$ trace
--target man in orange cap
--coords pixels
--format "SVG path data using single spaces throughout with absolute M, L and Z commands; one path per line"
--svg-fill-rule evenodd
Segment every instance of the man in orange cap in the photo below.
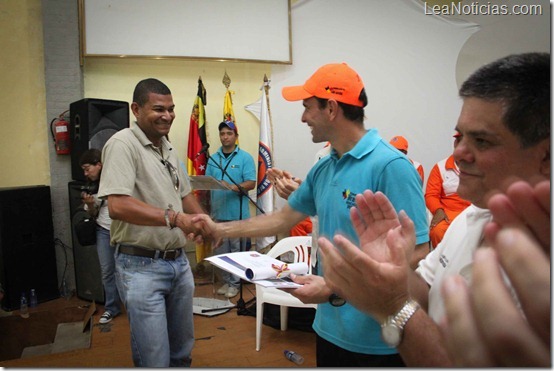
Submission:
M 355 197 L 367 189 L 383 192 L 391 199 L 397 211 L 404 210 L 415 222 L 417 250 L 413 255 L 428 253 L 428 227 L 422 188 L 418 174 L 406 157 L 395 150 L 379 136 L 376 129 L 366 130 L 364 126 L 364 108 L 368 102 L 362 78 L 344 62 L 321 66 L 303 85 L 283 88 L 282 94 L 285 99 L 291 101 L 303 101 L 304 110 L 301 119 L 311 130 L 313 143 L 331 142 L 331 153 L 318 161 L 309 172 L 306 178 L 290 196 L 285 206 L 271 214 L 258 216 L 238 222 L 216 223 L 206 216 L 199 215 L 192 220 L 217 239 L 242 236 L 258 237 L 283 233 L 308 216 L 318 216 L 320 236 L 330 238 L 339 232 L 357 243 L 358 239 L 355 228 L 350 220 L 350 209 L 355 203 Z M 322 267 L 318 264 L 317 274 L 305 276 L 291 276 L 294 281 L 304 285 L 298 289 L 286 290 L 305 303 L 317 303 L 318 307 L 313 325 L 317 338 L 316 343 L 317 367 L 365 367 L 402 366 L 403 362 L 396 349 L 388 346 L 381 339 L 380 324 L 336 295 L 325 283 Z M 399 175 L 404 182 L 398 182 Z
M 395 147 L 397 149 L 406 155 L 408 155 L 408 142 L 405 137 L 401 136 L 396 136 L 391 139 L 389 143 Z M 422 164 L 409 158 L 414 167 L 417 171 L 421 179 L 421 183 L 423 186 L 424 180 L 424 170 Z

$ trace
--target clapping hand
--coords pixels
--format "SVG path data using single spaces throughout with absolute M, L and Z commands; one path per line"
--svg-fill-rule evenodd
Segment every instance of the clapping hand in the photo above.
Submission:
M 281 170 L 277 168 L 270 168 L 267 172 L 268 179 L 274 186 L 279 196 L 287 200 L 291 193 L 295 191 L 303 181 L 295 177 L 290 173 L 286 171 Z
M 519 228 L 539 242 L 549 256 L 550 254 L 551 236 L 550 211 L 550 180 L 541 180 L 535 186 L 522 180 L 513 182 L 504 193 L 499 193 L 492 196 L 488 202 L 488 206 L 494 217 L 494 221 L 487 226 L 485 230 L 486 236 L 489 241 L 494 240 L 495 236 L 502 227 L 512 227 Z
M 322 255 L 326 284 L 336 293 L 354 306 L 374 316 L 377 320 L 382 321 L 391 313 L 396 312 L 408 298 L 408 277 L 409 269 L 408 256 L 415 246 L 414 224 L 402 210 L 398 216 L 385 194 L 366 191 L 362 194 L 356 196 L 357 207 L 351 209 L 351 219 L 360 240 L 360 249 L 342 235 L 337 235 L 332 239 L 335 245 L 323 237 L 318 240 Z
M 551 366 L 550 343 L 550 293 L 550 181 L 546 180 L 534 185 L 520 181 L 514 183 L 503 193 L 491 197 L 488 204 L 494 219 L 485 229 L 488 244 L 493 247 L 482 247 L 477 250 L 474 257 L 472 281 L 470 287 L 461 276 L 452 276 L 446 279 L 442 287 L 446 315 L 441 324 L 449 352 L 457 365 L 469 367 L 494 367 L 499 366 L 522 367 L 547 367 Z M 506 285 L 505 274 L 509 278 L 520 304 L 515 301 L 512 290 Z

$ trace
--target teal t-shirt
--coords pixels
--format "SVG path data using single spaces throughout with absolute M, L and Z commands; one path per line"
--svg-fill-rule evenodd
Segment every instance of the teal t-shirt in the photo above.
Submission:
M 339 159 L 334 149 L 329 156 L 317 162 L 309 172 L 306 179 L 288 200 L 290 206 L 297 211 L 310 215 L 317 215 L 319 220 L 319 235 L 331 240 L 335 234 L 340 233 L 354 243 L 360 245 L 350 219 L 349 210 L 355 203 L 355 196 L 368 189 L 374 192 L 380 191 L 387 196 L 397 211 L 404 210 L 415 223 L 417 245 L 429 241 L 426 209 L 419 175 L 408 159 L 380 137 L 375 128 L 368 131 L 352 150 L 346 153 Z M 318 304 L 313 327 L 317 334 L 328 341 L 351 352 L 380 355 L 397 353 L 396 349 L 390 347 L 381 340 L 380 324 L 368 315 L 347 304 L 341 307 L 333 307 L 328 303 Z M 325 276 L 320 264 L 317 275 Z
M 223 153 L 220 147 L 216 153 L 208 159 L 205 175 L 211 176 L 219 180 L 223 180 L 232 185 L 234 184 L 230 177 L 238 184 L 247 181 L 256 181 L 256 171 L 253 158 L 248 152 L 242 150 L 237 146 L 233 152 L 226 157 Z M 245 219 L 250 217 L 249 201 L 247 197 L 239 195 L 239 193 L 227 190 L 211 190 L 211 214 L 214 219 L 222 221 Z

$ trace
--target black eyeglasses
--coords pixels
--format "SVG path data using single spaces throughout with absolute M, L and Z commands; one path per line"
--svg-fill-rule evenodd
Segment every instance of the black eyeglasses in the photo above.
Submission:
M 174 186 L 175 191 L 179 191 L 180 182 L 177 170 L 169 161 L 161 159 L 161 163 L 165 165 L 168 170 Z

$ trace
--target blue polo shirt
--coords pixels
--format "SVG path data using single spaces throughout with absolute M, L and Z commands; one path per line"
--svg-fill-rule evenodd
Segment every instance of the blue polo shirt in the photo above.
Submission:
M 208 159 L 205 175 L 211 176 L 219 180 L 223 180 L 232 185 L 234 184 L 230 177 L 238 184 L 247 181 L 256 181 L 256 171 L 253 158 L 250 154 L 242 150 L 237 146 L 233 152 L 227 157 L 225 157 L 220 146 L 216 153 Z M 250 217 L 249 201 L 247 197 L 241 196 L 239 193 L 227 190 L 211 190 L 211 214 L 214 219 L 222 221 L 237 220 L 241 218 L 240 210 L 242 206 L 242 219 L 246 219 Z
M 289 198 L 288 203 L 294 209 L 305 214 L 319 216 L 319 235 L 332 241 L 332 237 L 339 232 L 355 244 L 360 244 L 350 219 L 349 210 L 355 203 L 355 196 L 368 189 L 374 192 L 380 191 L 387 196 L 397 211 L 404 210 L 415 223 L 417 245 L 429 241 L 426 209 L 419 175 L 408 159 L 380 137 L 375 128 L 367 132 L 351 151 L 347 152 L 339 159 L 334 148 L 329 156 L 323 158 L 314 165 L 300 186 Z M 380 324 L 371 317 L 348 304 L 341 307 L 333 307 L 328 303 L 318 304 L 313 327 L 317 334 L 328 341 L 340 347 L 353 352 L 368 354 L 396 354 L 397 350 L 388 346 L 381 340 Z M 322 266 L 318 265 L 318 275 L 323 276 Z

